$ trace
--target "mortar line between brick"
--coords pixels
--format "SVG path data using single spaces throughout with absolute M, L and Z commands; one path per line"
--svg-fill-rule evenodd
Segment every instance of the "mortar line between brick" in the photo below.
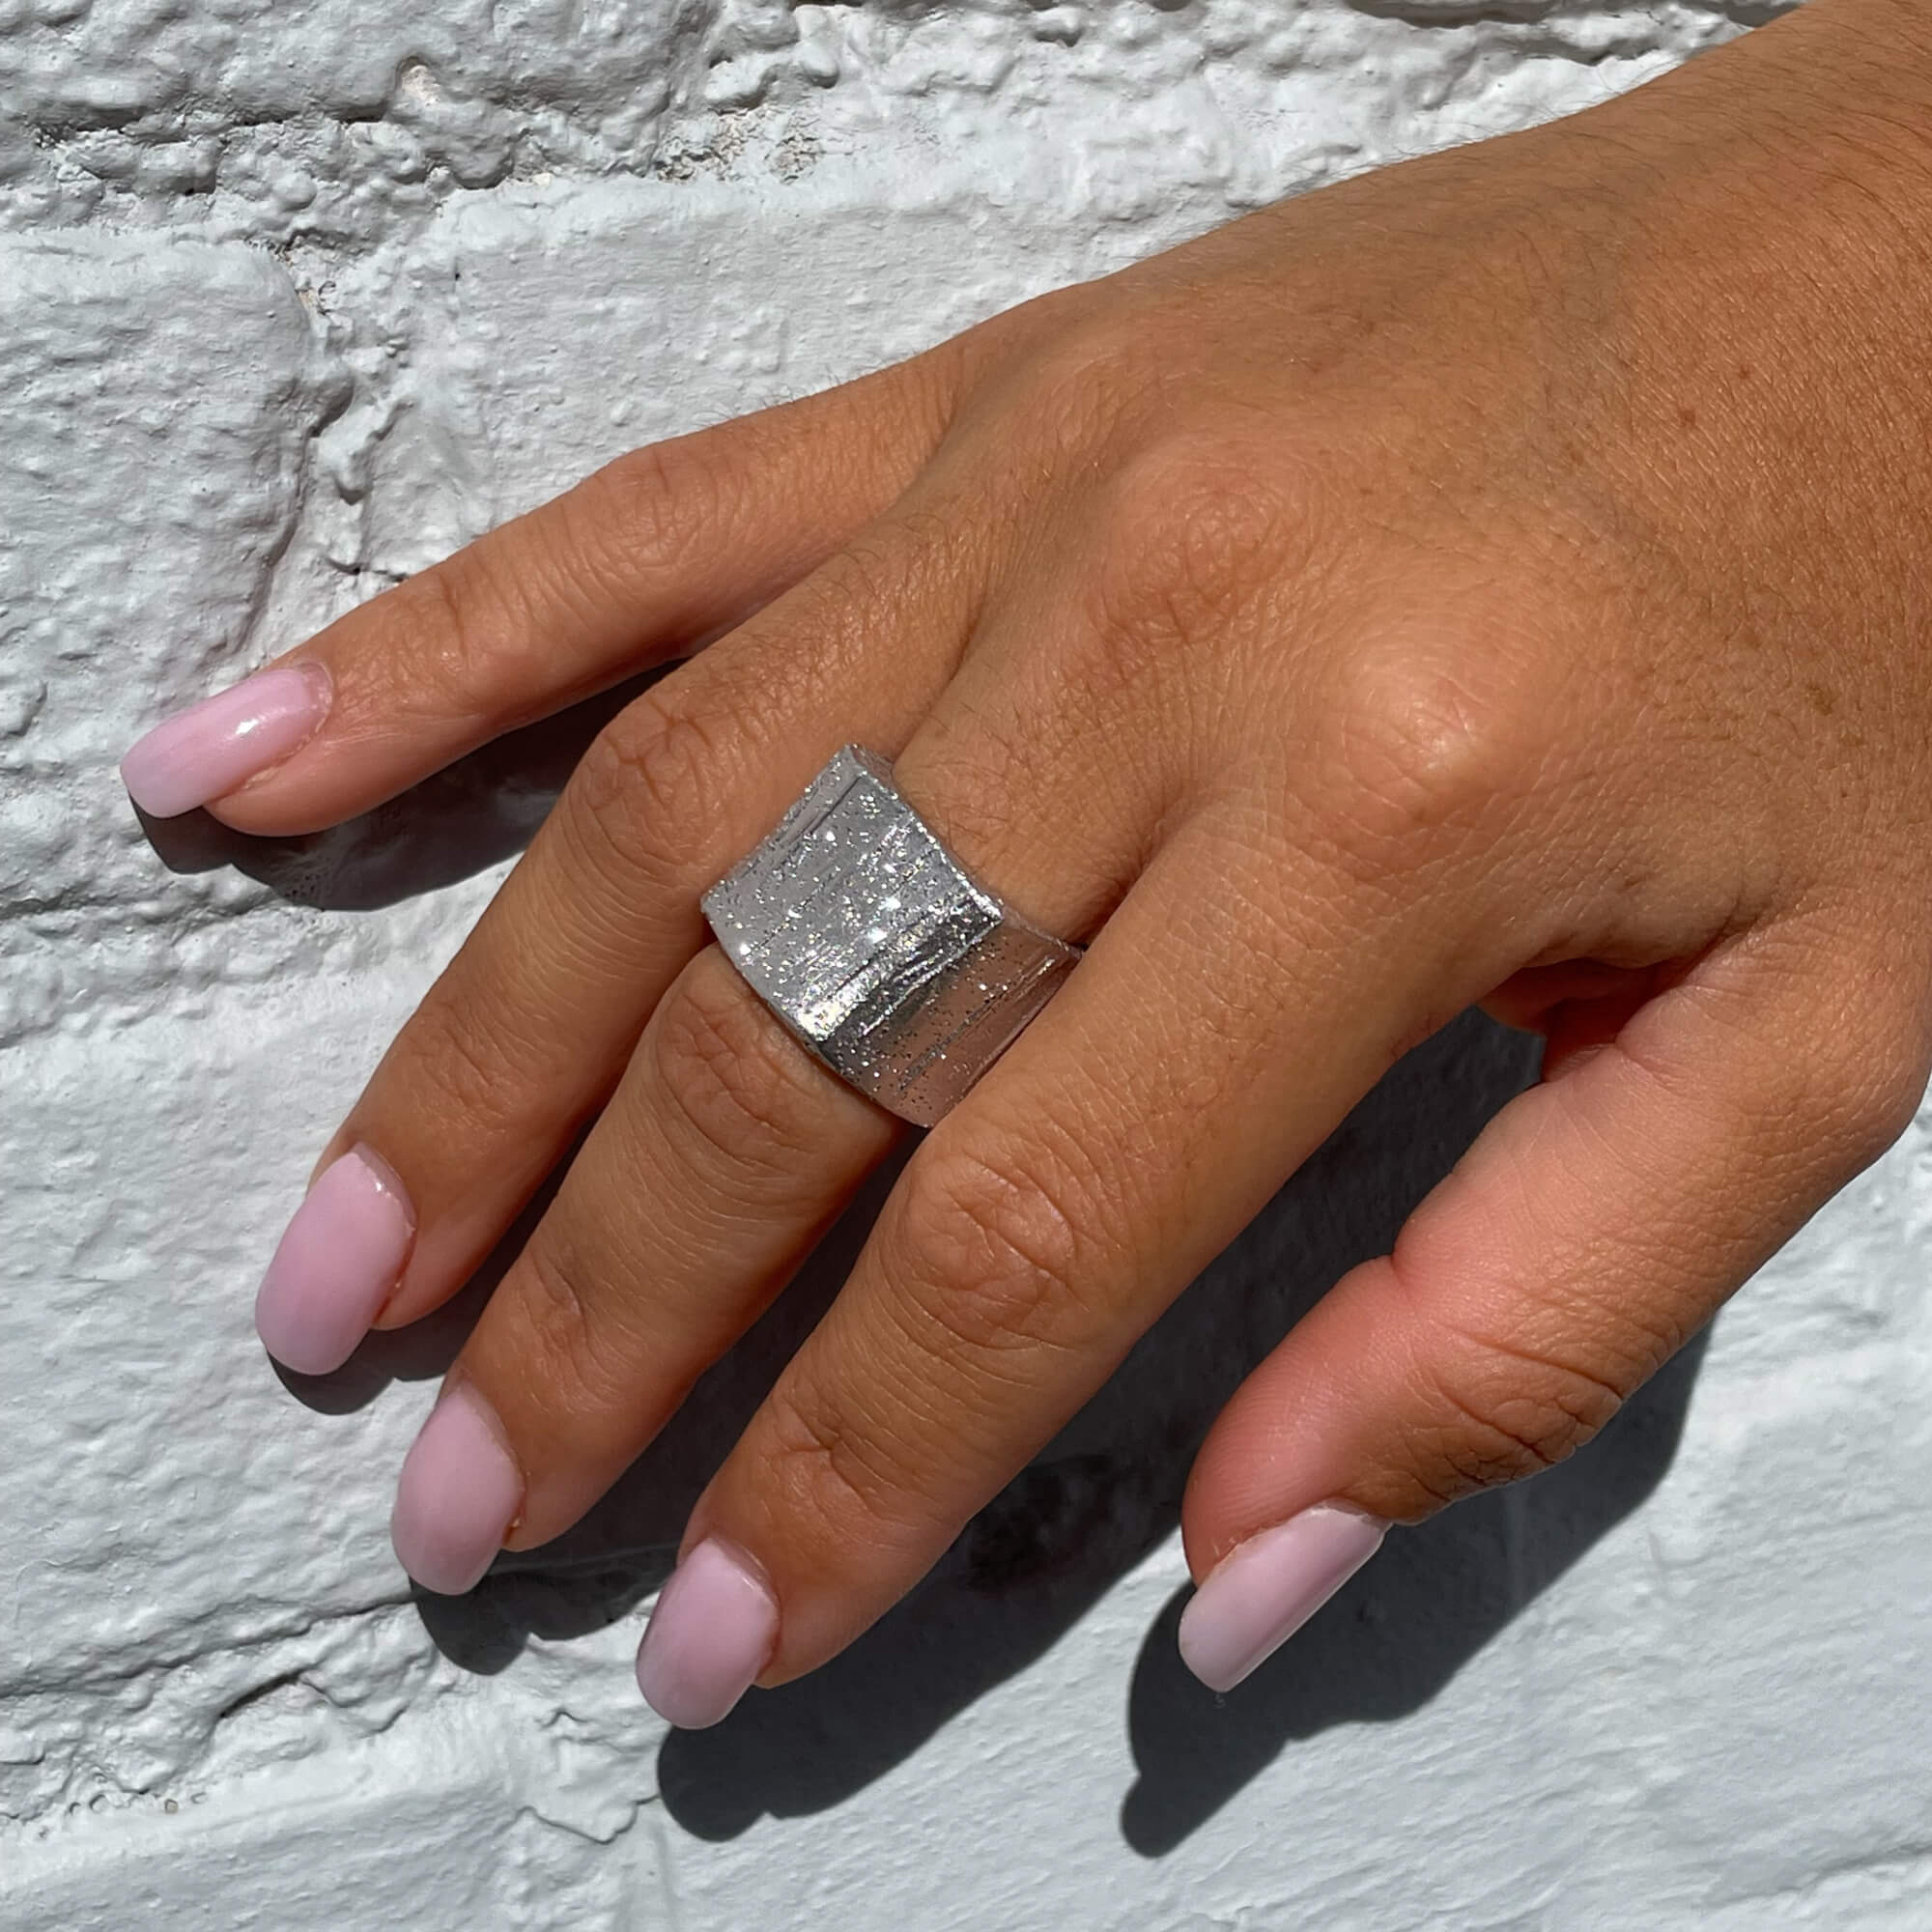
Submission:
M 28 1696 L 53 1694 L 78 1690 L 101 1690 L 135 1682 L 149 1675 L 185 1668 L 208 1657 L 217 1655 L 244 1656 L 337 1624 L 405 1606 L 414 1602 L 412 1593 L 402 1592 L 393 1597 L 309 1618 L 259 1636 L 213 1641 L 190 1651 L 150 1656 L 125 1669 L 68 1672 L 49 1677 L 30 1676 L 0 1686 L 0 1707 Z

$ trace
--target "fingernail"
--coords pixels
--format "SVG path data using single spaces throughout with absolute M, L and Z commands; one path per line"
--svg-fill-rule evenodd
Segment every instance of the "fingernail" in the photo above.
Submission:
M 1179 1646 L 1185 1664 L 1208 1688 L 1224 1692 L 1241 1682 L 1290 1637 L 1377 1552 L 1389 1525 L 1384 1520 L 1338 1504 L 1321 1504 L 1239 1544 L 1216 1565 L 1189 1603 L 1179 1624 Z
M 315 1181 L 283 1235 L 262 1281 L 255 1303 L 255 1325 L 272 1358 L 298 1373 L 321 1376 L 340 1367 L 357 1347 L 401 1275 L 412 1239 L 413 1218 L 408 1198 L 393 1172 L 366 1150 L 355 1148 L 330 1164 Z
M 662 1591 L 640 1645 L 637 1666 L 639 1686 L 652 1709 L 676 1727 L 694 1729 L 715 1725 L 730 1712 L 773 1654 L 780 1616 L 770 1589 L 750 1566 L 715 1539 L 706 1539 L 680 1563 Z
M 329 706 L 332 687 L 325 666 L 309 662 L 262 671 L 167 720 L 140 738 L 122 759 L 120 774 L 133 804 L 153 817 L 171 817 L 228 795 L 250 778 L 292 753 L 322 724 Z
M 460 1382 L 440 1399 L 405 1460 L 390 1526 L 394 1551 L 409 1576 L 428 1590 L 458 1596 L 475 1586 L 498 1552 L 522 1504 L 523 1480 L 501 1439 L 495 1415 L 485 1401 L 468 1382 Z

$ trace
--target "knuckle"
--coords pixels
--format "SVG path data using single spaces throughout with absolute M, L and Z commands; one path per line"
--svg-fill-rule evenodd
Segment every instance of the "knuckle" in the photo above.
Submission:
M 725 468 L 716 454 L 716 439 L 699 436 L 642 445 L 616 457 L 581 483 L 563 498 L 565 542 L 602 578 L 635 579 L 640 572 L 673 574 L 716 540 L 719 529 L 729 520 Z
M 1087 1227 L 1097 1225 L 1089 1187 L 1066 1155 L 1043 1148 L 1009 1145 L 997 1150 L 952 1147 L 915 1170 L 895 1233 L 905 1263 L 901 1276 L 912 1303 L 948 1357 L 995 1355 L 1029 1345 L 1078 1350 L 1098 1325 L 1085 1285 L 1093 1271 Z
M 479 676 L 509 638 L 526 634 L 528 606 L 516 574 L 498 567 L 503 532 L 488 536 L 398 584 L 384 599 L 366 607 L 373 613 L 380 611 L 412 644 L 405 652 L 377 652 L 372 662 L 392 664 L 399 675 L 397 694 L 411 708 L 434 717 L 464 716 L 477 707 Z
M 1023 360 L 1035 371 L 1043 370 L 1091 329 L 1092 290 L 1084 284 L 1050 289 L 995 312 L 941 346 L 952 359 L 960 390 L 968 390 Z
M 1518 792 L 1542 766 L 1550 727 L 1551 698 L 1531 668 L 1460 627 L 1405 622 L 1393 637 L 1358 642 L 1334 675 L 1335 690 L 1317 713 L 1322 741 L 1309 770 L 1329 799 L 1322 813 L 1339 847 L 1378 867 L 1418 840 L 1433 846 L 1468 834 L 1487 820 L 1497 802 Z
M 918 1510 L 921 1486 L 916 1472 L 903 1465 L 903 1452 L 888 1448 L 886 1433 L 844 1408 L 828 1389 L 795 1372 L 781 1379 L 767 1398 L 760 1489 L 775 1524 L 792 1546 L 816 1532 L 838 1549 L 890 1543 L 903 1533 L 908 1512 Z
M 729 768 L 716 722 L 706 708 L 665 684 L 644 693 L 597 737 L 574 775 L 568 792 L 573 821 L 591 832 L 603 852 L 647 881 L 681 891 L 701 889 L 712 877 L 711 850 L 729 788 Z
M 1611 1383 L 1544 1351 L 1502 1346 L 1459 1332 L 1434 1336 L 1413 1360 L 1419 1398 L 1404 1462 L 1433 1507 L 1539 1473 L 1562 1461 L 1601 1430 L 1620 1408 L 1623 1396 Z
M 1294 577 L 1317 526 L 1307 497 L 1274 457 L 1264 463 L 1232 437 L 1197 432 L 1185 438 L 1168 438 L 1125 460 L 1107 485 L 1101 536 L 1090 588 L 1094 635 L 1119 681 L 1171 665 L 1180 649 L 1220 641 L 1286 576 Z
M 512 1126 L 517 1113 L 512 1041 L 489 1023 L 480 999 L 433 996 L 418 1009 L 404 1037 L 407 1046 L 398 1056 L 404 1088 L 418 1113 L 451 1122 L 469 1137 L 480 1131 L 485 1135 Z
M 1025 375 L 1013 420 L 1032 429 L 1027 456 L 1060 460 L 1074 453 L 1105 448 L 1137 416 L 1143 399 L 1156 394 L 1160 386 L 1157 350 L 1118 326 L 1097 326 L 1075 311 L 1066 315 L 1066 327 L 1038 336 L 1025 361 Z
M 667 996 L 649 1030 L 653 1078 L 674 1107 L 686 1139 L 708 1151 L 707 1167 L 763 1184 L 809 1176 L 815 1169 L 827 1127 L 827 1080 L 762 1008 L 714 949 L 699 956 Z
M 567 1244 L 554 1236 L 531 1241 L 518 1262 L 520 1324 L 517 1372 L 526 1387 L 542 1391 L 545 1406 L 555 1413 L 591 1412 L 626 1398 L 622 1351 L 602 1346 L 603 1328 L 594 1316 L 599 1300 L 593 1297 L 582 1261 Z

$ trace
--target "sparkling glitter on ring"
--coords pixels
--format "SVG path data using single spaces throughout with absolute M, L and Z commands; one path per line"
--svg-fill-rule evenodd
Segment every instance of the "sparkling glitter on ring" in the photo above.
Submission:
M 1019 920 L 970 879 L 894 787 L 890 762 L 855 745 L 835 753 L 765 840 L 703 896 L 703 909 L 724 950 L 758 995 L 805 1044 L 849 1082 L 902 1118 L 930 1126 L 955 1104 L 1057 990 L 1082 951 Z

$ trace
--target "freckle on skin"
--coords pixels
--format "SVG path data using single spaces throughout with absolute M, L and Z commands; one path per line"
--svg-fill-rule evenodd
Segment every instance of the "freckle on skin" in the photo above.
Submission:
M 1825 684 L 1813 681 L 1805 683 L 1804 690 L 1807 697 L 1813 707 L 1821 716 L 1830 717 L 1836 711 L 1836 697 Z

